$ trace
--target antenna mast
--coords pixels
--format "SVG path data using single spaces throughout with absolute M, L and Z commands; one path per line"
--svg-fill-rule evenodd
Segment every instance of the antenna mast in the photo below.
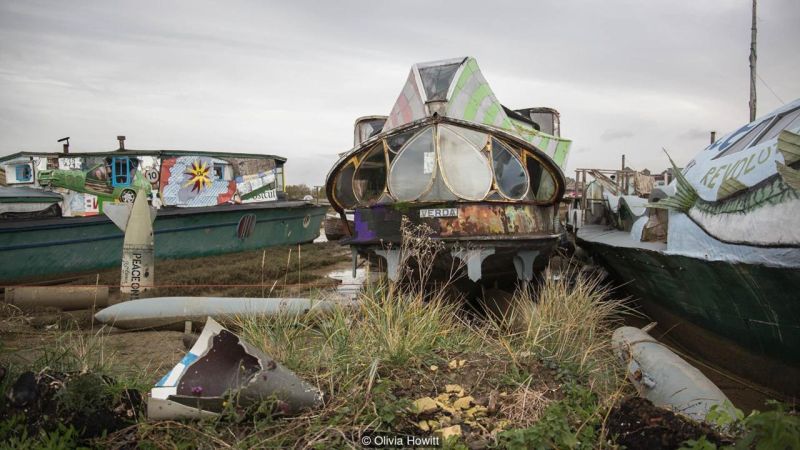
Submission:
M 750 122 L 754 121 L 756 117 L 756 106 L 757 102 L 756 95 L 756 59 L 757 61 L 756 50 L 757 24 L 756 25 L 757 12 L 757 0 L 753 0 L 752 5 L 752 16 L 751 41 L 749 61 L 750 65 L 750 98 L 749 102 Z

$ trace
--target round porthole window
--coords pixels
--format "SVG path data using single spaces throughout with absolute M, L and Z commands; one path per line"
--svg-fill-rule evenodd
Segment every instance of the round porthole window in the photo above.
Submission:
M 309 215 L 306 215 L 303 220 L 302 224 L 304 228 L 308 228 L 309 224 L 310 226 L 311 219 Z

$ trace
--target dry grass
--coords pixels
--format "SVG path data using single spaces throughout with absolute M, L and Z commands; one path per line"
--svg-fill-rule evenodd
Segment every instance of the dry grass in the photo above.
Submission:
M 588 276 L 573 270 L 556 274 L 547 269 L 544 275 L 544 282 L 537 291 L 530 286 L 524 286 L 515 291 L 511 309 L 508 315 L 495 322 L 501 344 L 513 359 L 520 354 L 534 354 L 570 368 L 579 374 L 586 376 L 596 389 L 605 395 L 609 395 L 618 389 L 622 377 L 617 368 L 611 346 L 611 336 L 615 328 L 621 325 L 623 316 L 633 313 L 624 300 L 613 299 L 598 276 Z
M 514 391 L 510 395 L 511 401 L 504 403 L 500 411 L 515 427 L 521 428 L 525 428 L 537 422 L 549 404 L 554 400 L 548 397 L 546 391 L 531 388 L 529 382 L 524 385 L 521 385 Z

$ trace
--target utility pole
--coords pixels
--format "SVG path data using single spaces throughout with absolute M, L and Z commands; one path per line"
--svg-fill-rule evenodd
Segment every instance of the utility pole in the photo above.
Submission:
M 756 95 L 756 78 L 757 74 L 756 69 L 756 59 L 757 61 L 756 50 L 757 24 L 756 25 L 757 13 L 757 0 L 753 0 L 752 5 L 752 16 L 751 41 L 749 61 L 750 65 L 750 99 L 749 104 L 750 118 L 750 122 L 754 121 L 756 117 L 756 106 L 757 102 Z

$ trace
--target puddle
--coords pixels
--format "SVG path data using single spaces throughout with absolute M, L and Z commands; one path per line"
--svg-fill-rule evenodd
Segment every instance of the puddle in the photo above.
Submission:
M 369 279 L 376 279 L 379 274 L 369 271 L 365 268 L 358 268 L 354 278 L 352 269 L 347 269 L 332 271 L 327 276 L 332 279 L 340 281 L 340 283 L 336 290 L 342 297 L 352 300 L 356 299 L 358 294 L 365 282 Z

